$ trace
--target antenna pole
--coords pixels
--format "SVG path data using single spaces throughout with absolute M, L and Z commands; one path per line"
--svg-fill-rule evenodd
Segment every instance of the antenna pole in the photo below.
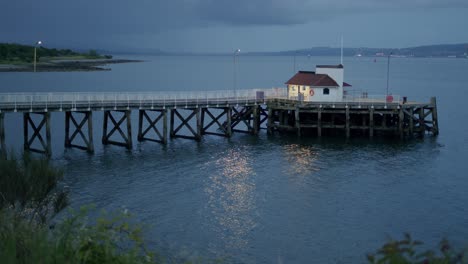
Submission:
M 340 62 L 342 66 L 343 64 L 343 36 L 341 36 L 341 59 Z

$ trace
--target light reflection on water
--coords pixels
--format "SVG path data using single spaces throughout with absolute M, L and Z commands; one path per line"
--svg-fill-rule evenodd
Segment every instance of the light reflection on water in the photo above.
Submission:
M 288 144 L 283 147 L 283 156 L 287 161 L 289 166 L 286 167 L 284 173 L 290 176 L 297 177 L 303 177 L 311 175 L 315 172 L 317 172 L 321 169 L 318 163 L 319 156 L 319 152 L 311 146 L 304 146 L 297 144 Z
M 204 191 L 208 197 L 208 203 L 209 211 L 216 222 L 215 226 L 217 233 L 221 235 L 226 247 L 239 250 L 247 247 L 248 241 L 248 233 L 254 228 L 256 223 L 251 214 L 256 210 L 254 195 L 256 187 L 253 179 L 256 175 L 251 165 L 251 161 L 247 154 L 250 153 L 240 148 L 235 149 L 230 149 L 220 154 L 219 158 L 206 164 L 206 168 L 212 169 L 212 173 L 209 174 L 209 179 L 206 183 Z

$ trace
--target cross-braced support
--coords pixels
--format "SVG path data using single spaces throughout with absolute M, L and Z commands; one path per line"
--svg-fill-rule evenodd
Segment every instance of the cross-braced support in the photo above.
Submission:
M 71 148 L 72 147 L 88 151 L 90 153 L 94 153 L 93 138 L 92 113 L 92 111 L 77 112 L 65 111 L 65 147 Z M 85 146 L 78 145 L 73 143 L 77 135 L 80 135 L 85 145 Z M 83 115 L 82 120 L 78 123 L 75 118 L 74 113 L 79 113 Z M 86 122 L 88 127 L 88 134 L 87 138 L 82 130 Z M 70 136 L 70 120 L 75 129 Z
M 217 109 L 221 109 L 222 112 L 215 116 L 215 114 L 211 113 L 209 108 L 202 108 L 201 123 L 202 127 L 201 132 L 202 135 L 206 134 L 230 137 L 232 136 L 231 123 L 231 117 L 232 107 L 226 107 L 224 108 L 214 108 Z M 217 128 L 221 133 L 214 132 L 208 131 L 211 126 L 217 124 Z M 211 120 L 206 126 L 205 124 L 205 116 L 209 116 Z M 219 120 L 224 116 L 226 116 L 226 121 L 223 123 Z
M 128 149 L 132 149 L 132 140 L 131 125 L 130 116 L 131 112 L 130 110 L 120 111 L 111 111 L 107 110 L 109 111 L 104 111 L 103 134 L 102 140 L 102 144 L 106 145 L 109 144 L 121 146 L 125 147 Z M 119 142 L 111 140 L 110 141 L 110 137 L 117 131 L 118 131 L 124 141 L 125 142 Z M 112 113 L 121 112 L 122 114 L 121 118 L 117 122 Z M 126 135 L 120 127 L 125 120 L 127 125 L 127 133 Z M 114 127 L 108 132 L 108 123 L 109 119 Z
M 267 129 L 267 127 L 262 127 L 261 125 L 267 122 L 268 118 L 268 114 L 267 109 L 259 105 L 258 110 L 259 108 L 259 129 Z
M 139 142 L 146 140 L 160 143 L 165 144 L 167 143 L 167 112 L 166 108 L 161 110 L 139 110 L 139 119 L 138 140 Z M 147 137 L 146 136 L 152 129 L 157 137 L 156 139 Z M 161 132 L 156 125 L 162 120 L 162 124 L 163 128 Z M 154 119 L 150 117 L 149 112 L 157 113 L 157 115 Z M 149 125 L 143 131 L 143 125 L 145 119 Z
M 2 157 L 6 157 L 7 151 L 6 152 L 5 136 L 4 119 L 4 113 L 2 112 L 0 112 L 0 158 Z
M 35 152 L 47 155 L 47 156 L 51 156 L 51 143 L 50 120 L 50 112 L 41 113 L 23 113 L 24 127 L 24 151 L 30 151 Z M 35 124 L 31 114 L 34 114 L 42 117 L 38 125 Z M 39 142 L 42 149 L 33 148 L 33 144 L 36 138 L 37 138 Z M 41 135 L 41 131 L 45 124 L 46 141 Z M 33 132 L 32 136 L 29 138 L 29 127 L 31 127 Z
M 254 135 L 258 134 L 259 129 L 261 121 L 260 116 L 260 109 L 259 111 L 260 106 L 256 105 L 252 106 L 246 106 L 239 108 L 233 107 L 232 110 L 231 121 L 231 125 L 232 131 L 237 132 L 254 134 Z M 245 126 L 245 130 L 243 130 L 239 127 L 241 124 Z
M 170 128 L 170 138 L 178 138 L 193 139 L 198 141 L 201 140 L 201 125 L 200 112 L 200 108 L 195 108 L 191 109 L 185 109 L 192 112 L 185 118 L 179 113 L 177 109 L 171 109 Z M 183 127 L 187 128 L 192 135 L 191 136 L 178 134 Z M 188 123 L 194 116 L 196 120 L 196 127 L 195 129 Z M 181 123 L 174 129 L 176 117 Z

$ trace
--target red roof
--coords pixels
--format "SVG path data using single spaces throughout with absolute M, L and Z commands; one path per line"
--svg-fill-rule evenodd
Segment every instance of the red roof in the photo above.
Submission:
M 343 87 L 352 87 L 352 85 L 348 83 L 344 82 L 343 83 Z
M 305 71 L 300 71 L 294 75 L 291 79 L 286 82 L 286 84 L 302 85 L 311 86 L 326 87 L 324 86 L 331 87 L 338 87 L 339 85 L 330 77 L 326 74 L 316 74 L 315 72 Z

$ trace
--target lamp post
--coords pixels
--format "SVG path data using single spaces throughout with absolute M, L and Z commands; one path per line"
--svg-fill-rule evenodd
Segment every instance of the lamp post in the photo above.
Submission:
M 387 80 L 386 91 L 386 95 L 388 95 L 389 87 L 389 81 L 390 65 L 390 60 L 392 53 L 391 51 L 388 56 L 387 65 Z
M 42 43 L 42 41 L 37 41 L 34 47 L 34 58 L 33 62 L 34 72 L 36 72 L 36 63 L 37 51 L 37 47 L 41 45 Z
M 240 52 L 240 49 L 238 49 L 234 52 L 233 59 L 233 82 L 234 94 L 236 97 L 237 81 L 237 69 L 236 65 L 237 57 Z

